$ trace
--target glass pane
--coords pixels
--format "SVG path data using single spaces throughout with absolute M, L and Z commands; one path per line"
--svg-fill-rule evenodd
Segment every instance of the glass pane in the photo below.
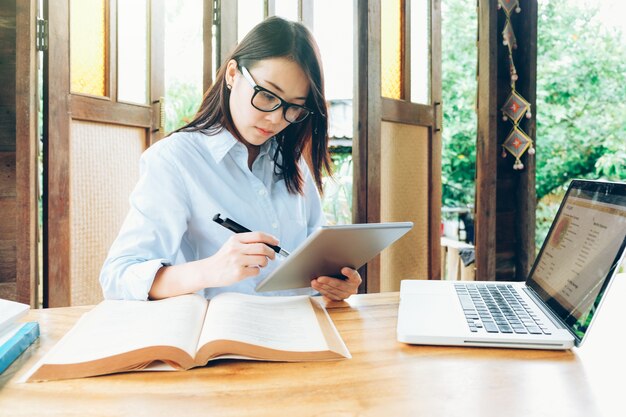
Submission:
M 415 103 L 429 104 L 430 102 L 430 33 L 430 0 L 411 0 L 411 22 L 410 26 L 411 34 L 411 101 Z
M 275 15 L 291 20 L 295 21 L 299 21 L 298 5 L 299 1 L 295 0 L 275 0 Z
M 238 34 L 238 41 L 241 41 L 246 34 L 257 24 L 261 22 L 264 18 L 264 2 L 257 0 L 238 0 L 238 24 L 237 28 Z
M 108 68 L 107 51 L 107 10 L 105 0 L 70 0 L 70 79 L 72 92 L 100 96 L 107 95 Z
M 118 62 L 117 74 L 118 80 L 118 101 L 142 104 L 148 104 L 148 51 L 149 33 L 147 0 L 125 0 L 118 2 L 117 16 L 118 30 L 117 42 Z
M 166 131 L 170 132 L 182 126 L 190 121 L 199 107 L 202 98 L 203 88 L 203 13 L 203 0 L 165 1 L 165 50 L 164 69 L 165 75 Z M 213 43 L 212 74 L 215 75 L 215 43 Z M 214 25 L 213 30 L 213 41 L 216 34 Z
M 396 99 L 402 99 L 402 33 L 401 14 L 402 0 L 388 0 L 381 2 L 381 95 L 385 97 Z
M 317 0 L 314 6 L 314 18 L 313 33 L 319 47 L 324 69 L 326 97 L 329 100 L 342 99 L 352 99 L 353 95 L 353 1 Z M 350 137 L 352 132 L 350 127 Z
M 319 47 L 324 69 L 326 99 L 328 104 L 330 145 L 334 178 L 324 177 L 323 207 L 326 219 L 329 224 L 352 224 L 352 191 L 353 175 L 352 152 L 353 122 L 353 48 L 354 1 L 316 0 L 314 4 L 313 19 L 313 33 Z

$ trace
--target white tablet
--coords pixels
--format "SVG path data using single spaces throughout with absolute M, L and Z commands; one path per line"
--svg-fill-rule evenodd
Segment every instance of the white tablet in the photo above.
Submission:
M 413 226 L 413 222 L 390 222 L 386 223 L 376 223 L 330 226 L 324 226 L 313 233 L 295 250 L 269 275 L 257 285 L 256 292 L 283 290 L 310 287 L 310 281 L 320 276 L 331 276 L 345 278 L 340 272 L 341 268 L 346 267 L 358 269 L 410 230 Z

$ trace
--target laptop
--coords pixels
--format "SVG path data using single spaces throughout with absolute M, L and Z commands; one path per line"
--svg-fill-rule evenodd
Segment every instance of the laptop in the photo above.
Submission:
M 504 347 L 547 349 L 566 349 L 581 345 L 608 289 L 610 283 L 624 257 L 626 242 L 626 184 L 600 181 L 574 180 L 570 184 L 536 260 L 525 282 L 402 280 L 401 285 L 397 329 L 397 341 L 412 344 Z

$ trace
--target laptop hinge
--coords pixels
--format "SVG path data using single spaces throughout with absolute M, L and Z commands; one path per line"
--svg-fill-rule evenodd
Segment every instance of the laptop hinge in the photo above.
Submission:
M 544 302 L 537 294 L 532 288 L 526 285 L 527 286 L 523 286 L 524 291 L 532 298 L 535 303 L 544 313 L 552 322 L 557 328 L 566 330 L 572 335 L 577 346 L 580 342 L 578 338 L 562 320 L 548 308 L 546 307 Z
M 526 293 L 532 298 L 535 303 L 553 323 L 557 328 L 564 329 L 568 329 L 559 318 L 551 311 L 545 306 L 544 302 L 531 287 L 527 286 L 522 287 Z

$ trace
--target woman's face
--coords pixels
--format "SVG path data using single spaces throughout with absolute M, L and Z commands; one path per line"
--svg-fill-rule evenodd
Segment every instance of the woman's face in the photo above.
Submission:
M 227 64 L 226 77 L 226 82 L 231 85 L 231 89 L 229 106 L 234 125 L 245 141 L 250 145 L 259 146 L 286 128 L 289 124 L 283 116 L 285 107 L 281 106 L 272 112 L 264 112 L 257 109 L 251 104 L 251 99 L 255 91 L 249 80 L 247 80 L 237 66 L 237 62 L 232 60 Z M 293 61 L 285 58 L 273 58 L 257 62 L 251 67 L 247 68 L 255 84 L 273 93 L 288 103 L 304 106 L 309 90 L 309 80 L 299 65 Z

